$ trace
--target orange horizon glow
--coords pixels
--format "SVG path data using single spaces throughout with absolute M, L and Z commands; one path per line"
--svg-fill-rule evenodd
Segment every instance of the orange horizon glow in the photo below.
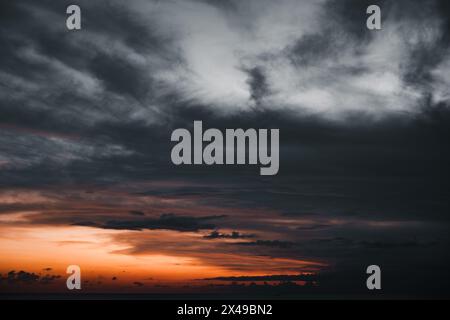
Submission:
M 175 284 L 198 283 L 200 279 L 230 276 L 260 276 L 274 274 L 287 274 L 298 273 L 298 268 L 306 267 L 310 270 L 325 265 L 317 262 L 288 259 L 238 255 L 209 252 L 204 254 L 211 258 L 219 260 L 224 259 L 236 260 L 243 265 L 254 266 L 258 265 L 263 268 L 244 272 L 223 267 L 219 265 L 207 264 L 199 258 L 202 254 L 195 256 L 172 255 L 156 248 L 150 252 L 142 254 L 125 254 L 130 247 L 114 240 L 114 236 L 135 233 L 139 236 L 140 231 L 131 232 L 127 231 L 107 230 L 76 226 L 63 227 L 47 226 L 0 226 L 0 273 L 5 274 L 12 270 L 24 270 L 42 275 L 45 268 L 51 268 L 50 273 L 59 275 L 63 278 L 68 276 L 65 271 L 68 265 L 76 264 L 81 267 L 84 280 L 107 279 L 117 278 L 116 284 L 134 283 L 133 281 L 153 283 Z M 279 264 L 291 266 L 292 270 L 281 272 L 269 272 L 270 266 Z M 177 237 L 179 232 L 173 231 L 156 231 L 152 233 L 163 233 Z
M 327 266 L 325 262 L 266 255 L 250 247 L 235 247 L 234 242 L 250 242 L 255 239 L 204 239 L 211 230 L 181 231 L 164 229 L 124 230 L 87 226 L 72 225 L 70 217 L 90 221 L 90 217 L 104 217 L 108 219 L 122 219 L 128 215 L 129 210 L 151 207 L 153 211 L 145 218 L 154 218 L 166 212 L 173 212 L 180 216 L 200 217 L 225 214 L 229 210 L 198 204 L 194 198 L 176 199 L 152 196 L 131 197 L 129 191 L 113 190 L 96 190 L 90 193 L 68 189 L 62 197 L 57 194 L 44 191 L 20 190 L 4 191 L 0 193 L 0 201 L 8 210 L 0 215 L 0 274 L 4 276 L 11 271 L 23 271 L 43 276 L 47 274 L 59 276 L 59 285 L 65 289 L 66 270 L 69 265 L 78 265 L 81 269 L 83 282 L 96 283 L 97 288 L 114 291 L 118 288 L 138 289 L 144 286 L 205 284 L 205 279 L 223 277 L 286 275 L 317 272 Z M 289 221 L 270 221 L 271 212 L 245 208 L 235 214 L 235 218 L 241 215 L 273 225 L 293 224 Z M 248 228 L 240 228 L 240 232 L 276 239 L 279 235 Z M 219 231 L 228 234 L 235 230 L 223 227 Z M 142 217 L 129 216 L 135 220 Z M 4 281 L 1 290 L 5 290 Z

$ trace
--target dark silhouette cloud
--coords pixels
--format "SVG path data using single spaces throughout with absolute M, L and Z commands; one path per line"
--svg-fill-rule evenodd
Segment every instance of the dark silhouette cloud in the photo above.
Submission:
M 252 238 L 256 236 L 252 234 L 243 234 L 237 231 L 233 231 L 230 233 L 229 234 L 225 233 L 220 233 L 219 231 L 215 230 L 204 236 L 203 237 L 203 238 L 208 239 L 239 239 Z
M 255 240 L 257 241 L 247 242 L 241 242 L 233 243 L 234 245 L 247 246 L 264 246 L 282 248 L 289 248 L 295 245 L 295 243 L 289 241 L 273 240 Z
M 224 214 L 220 216 L 207 216 L 201 217 L 179 216 L 171 213 L 162 215 L 158 218 L 150 218 L 130 220 L 123 219 L 119 220 L 110 220 L 103 222 L 93 222 L 89 221 L 76 223 L 73 225 L 94 227 L 106 229 L 126 230 L 161 229 L 173 230 L 185 232 L 192 231 L 198 231 L 204 229 L 214 229 L 216 226 L 208 221 L 225 218 Z
M 201 280 L 209 281 L 213 280 L 224 281 L 247 282 L 254 281 L 313 281 L 317 280 L 317 276 L 309 274 L 300 274 L 296 275 L 276 275 L 254 276 L 242 276 L 222 277 L 206 278 Z
M 140 216 L 144 216 L 145 214 L 144 212 L 135 210 L 133 210 L 129 212 L 131 215 Z
M 40 278 L 40 282 L 44 284 L 49 284 L 55 281 L 56 280 L 61 278 L 61 276 L 59 275 L 52 275 L 46 274 L 48 275 L 45 275 Z
M 25 271 L 21 270 L 17 272 L 18 271 L 10 270 L 6 275 L 2 276 L 0 274 L 0 285 L 4 284 L 7 285 L 33 284 L 48 284 L 54 282 L 62 277 L 59 275 L 54 275 L 46 274 L 42 276 L 35 273 Z

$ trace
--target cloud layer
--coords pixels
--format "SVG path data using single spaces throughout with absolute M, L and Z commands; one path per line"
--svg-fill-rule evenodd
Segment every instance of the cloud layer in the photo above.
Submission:
M 442 292 L 450 289 L 442 279 L 449 262 L 449 182 L 450 92 L 449 5 L 447 1 L 378 1 L 382 11 L 382 31 L 370 31 L 365 28 L 365 10 L 372 1 L 279 1 L 131 1 L 126 4 L 116 0 L 77 1 L 82 9 L 82 30 L 70 33 L 65 26 L 67 1 L 19 1 L 0 4 L 0 228 L 84 227 L 115 232 L 110 241 L 126 246 L 113 254 L 135 256 L 155 253 L 192 258 L 195 262 L 247 277 L 259 267 L 259 275 L 296 275 L 305 272 L 335 272 L 348 281 L 345 288 L 358 289 L 351 276 L 375 261 L 386 268 L 394 292 L 438 290 L 432 283 L 441 283 Z M 262 179 L 252 166 L 175 167 L 170 161 L 170 134 L 175 127 L 191 128 L 193 120 L 202 120 L 205 127 L 224 128 L 280 128 L 280 170 L 277 176 Z M 427 270 L 430 281 L 411 289 L 407 284 L 421 276 L 421 270 Z M 33 274 L 12 274 L 12 280 L 33 278 Z M 326 277 L 330 287 L 343 286 Z

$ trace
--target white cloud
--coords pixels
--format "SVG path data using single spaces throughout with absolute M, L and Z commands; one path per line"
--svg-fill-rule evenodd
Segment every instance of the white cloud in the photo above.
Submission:
M 434 103 L 439 103 L 443 102 L 450 103 L 450 53 L 446 59 L 435 68 L 432 72 L 434 82 L 432 96 Z
M 253 64 L 259 55 L 274 51 L 282 50 L 291 42 L 303 34 L 313 30 L 320 2 L 313 3 L 305 1 L 300 6 L 298 1 L 285 1 L 276 4 L 269 1 L 237 1 L 233 3 L 237 10 L 229 10 L 199 1 L 169 1 L 156 4 L 139 3 L 135 10 L 151 17 L 158 27 L 157 32 L 171 38 L 182 58 L 182 64 L 173 66 L 155 75 L 158 80 L 166 81 L 168 85 L 179 90 L 186 102 L 199 103 L 216 106 L 223 112 L 245 109 L 252 106 L 250 87 L 248 83 L 248 74 L 242 69 Z

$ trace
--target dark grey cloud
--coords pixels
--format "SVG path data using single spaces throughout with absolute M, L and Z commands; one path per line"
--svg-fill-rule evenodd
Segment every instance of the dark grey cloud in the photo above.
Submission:
M 209 280 L 228 281 L 242 282 L 257 281 L 313 281 L 317 279 L 317 275 L 301 274 L 295 275 L 276 275 L 254 276 L 240 276 L 224 277 L 206 278 L 201 280 L 206 280 L 211 281 Z
M 174 230 L 183 232 L 196 231 L 207 229 L 213 229 L 217 226 L 211 221 L 227 217 L 223 215 L 215 216 L 207 216 L 201 217 L 181 216 L 169 213 L 161 215 L 159 218 L 151 218 L 127 220 L 126 219 L 116 220 L 109 220 L 104 222 L 84 221 L 75 223 L 73 225 L 94 227 L 106 229 L 125 230 L 139 230 L 148 229 L 152 230 L 159 229 Z
M 59 275 L 52 275 L 46 274 L 48 275 L 45 275 L 40 278 L 40 282 L 43 284 L 48 284 L 52 283 L 56 280 L 60 279 L 62 277 Z
M 252 69 L 247 71 L 249 76 L 248 82 L 250 87 L 251 97 L 254 101 L 258 104 L 263 97 L 268 94 L 269 87 L 267 83 L 267 81 L 263 72 L 265 72 L 260 68 L 256 67 Z
M 356 115 L 353 124 L 347 123 L 340 125 L 309 116 L 305 118 L 291 117 L 289 109 L 270 111 L 266 105 L 257 111 L 253 110 L 236 115 L 224 116 L 210 111 L 207 105 L 200 104 L 187 106 L 179 101 L 177 91 L 162 98 L 157 125 L 129 118 L 130 104 L 136 105 L 136 112 L 150 112 L 149 119 L 156 115 L 133 100 L 150 99 L 149 104 L 154 101 L 153 81 L 145 70 L 124 55 L 109 50 L 89 52 L 89 47 L 79 46 L 67 36 L 58 37 L 65 29 L 58 30 L 53 38 L 44 40 L 36 36 L 35 27 L 24 30 L 18 29 L 41 47 L 42 52 L 99 79 L 110 96 L 93 101 L 93 96 L 77 97 L 75 101 L 64 95 L 55 103 L 75 106 L 60 108 L 33 108 L 30 104 L 17 101 L 8 101 L 2 111 L 3 119 L 10 125 L 39 130 L 51 136 L 67 132 L 82 136 L 78 149 L 91 149 L 97 151 L 69 160 L 61 169 L 66 175 L 51 174 L 60 153 L 75 152 L 58 144 L 49 144 L 45 137 L 28 144 L 24 150 L 9 150 L 11 163 L 28 158 L 24 168 L 3 173 L 3 180 L 7 180 L 9 186 L 14 183 L 27 185 L 42 179 L 52 183 L 69 179 L 77 181 L 107 180 L 112 181 L 131 180 L 158 175 L 166 177 L 180 174 L 190 176 L 206 173 L 225 175 L 229 172 L 254 174 L 250 168 L 187 168 L 181 172 L 169 165 L 170 146 L 167 142 L 172 128 L 189 125 L 194 119 L 203 119 L 209 126 L 224 127 L 282 127 L 282 155 L 283 165 L 280 175 L 287 176 L 294 172 L 298 175 L 323 175 L 360 176 L 373 173 L 375 168 L 387 175 L 421 175 L 445 170 L 444 161 L 435 161 L 443 151 L 445 160 L 448 155 L 439 147 L 445 145 L 446 122 L 439 124 L 448 112 L 446 107 L 430 106 L 409 123 L 403 124 L 404 120 L 396 118 L 378 123 L 368 123 L 364 117 Z M 92 12 L 109 2 L 103 2 L 86 11 L 87 29 L 114 36 L 139 53 L 155 52 L 158 57 L 163 56 L 177 60 L 170 55 L 170 41 L 155 34 L 149 34 L 149 28 L 134 17 L 130 10 L 115 3 L 105 6 L 109 9 L 94 17 Z M 316 50 L 315 46 L 333 42 L 327 41 L 327 34 L 319 30 L 317 34 L 308 34 L 286 49 L 296 64 L 314 65 L 313 59 L 321 59 L 315 52 L 332 56 L 337 54 L 333 48 Z M 261 98 L 271 91 L 264 66 L 258 65 L 249 71 L 248 80 L 254 100 Z M 356 16 L 365 3 L 343 2 L 330 2 L 334 18 L 339 17 L 348 24 L 359 25 L 354 19 L 345 19 L 347 10 Z M 124 147 L 118 154 L 105 152 L 105 157 L 99 158 L 97 154 L 103 146 L 110 144 L 112 148 Z M 11 9 L 17 17 L 32 17 L 31 11 L 15 5 Z M 121 109 L 109 105 L 112 94 L 127 100 L 121 101 Z M 44 2 L 30 7 L 42 6 L 50 12 L 57 13 L 59 7 Z M 88 124 L 90 113 L 95 111 L 97 121 L 94 127 Z M 437 119 L 429 119 L 431 112 L 438 112 Z M 16 50 L 10 50 L 10 58 L 17 57 Z M 30 155 L 30 150 L 39 151 L 39 156 Z M 15 70 L 19 70 L 24 61 L 19 61 Z M 16 26 L 14 22 L 8 20 L 11 28 Z M 42 71 L 48 72 L 48 66 L 42 66 Z M 77 59 L 77 63 L 64 59 Z M 337 10 L 336 6 L 342 6 L 343 10 Z M 26 67 L 25 72 L 29 73 L 31 69 Z M 102 74 L 104 69 L 111 74 Z M 329 161 L 331 155 L 335 161 Z M 48 162 L 54 157 L 56 161 Z
M 275 240 L 255 240 L 257 241 L 247 242 L 241 242 L 233 243 L 233 245 L 248 246 L 264 246 L 280 248 L 289 248 L 295 245 L 295 243 L 287 241 Z
M 208 234 L 202 237 L 205 239 L 240 239 L 253 238 L 256 236 L 253 234 L 244 234 L 237 231 L 233 231 L 230 233 L 222 233 L 216 230 L 212 231 Z
M 341 237 L 335 237 L 337 238 L 325 239 L 318 239 L 312 240 L 313 242 L 326 243 L 333 243 L 339 246 L 348 247 L 360 247 L 366 249 L 385 249 L 404 248 L 427 247 L 434 246 L 439 244 L 439 240 L 425 241 L 421 242 L 416 239 L 414 239 L 403 241 L 394 241 L 372 240 L 358 240 Z
M 140 216 L 144 216 L 145 214 L 144 212 L 135 210 L 133 210 L 129 212 L 131 215 Z

